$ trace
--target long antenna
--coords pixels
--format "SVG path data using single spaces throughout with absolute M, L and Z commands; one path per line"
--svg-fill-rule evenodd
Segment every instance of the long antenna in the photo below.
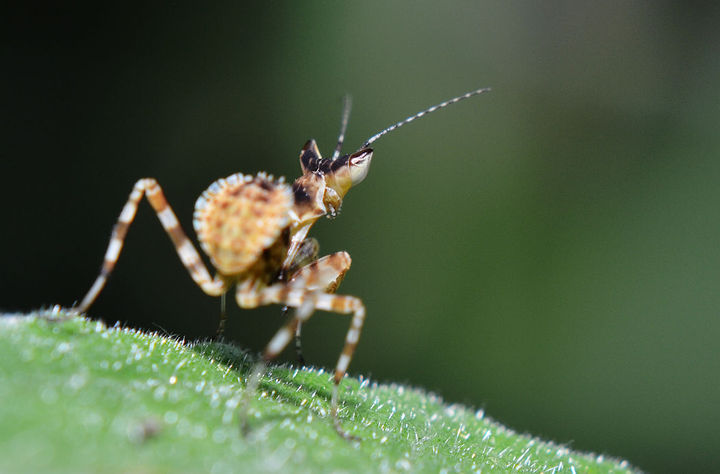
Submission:
M 360 148 L 365 148 L 386 134 L 399 128 L 427 114 L 450 105 L 479 94 L 490 91 L 490 88 L 481 88 L 464 94 L 433 106 L 392 125 L 375 134 L 366 141 Z
M 346 132 L 349 119 L 350 112 L 352 107 L 352 99 L 350 95 L 346 94 L 343 99 L 343 110 L 342 114 L 341 127 L 336 146 L 333 154 L 331 159 L 334 160 L 338 158 L 341 152 L 342 147 L 344 142 Z

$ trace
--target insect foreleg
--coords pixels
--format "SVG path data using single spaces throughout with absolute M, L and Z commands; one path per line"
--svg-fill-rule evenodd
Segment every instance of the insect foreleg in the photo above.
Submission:
M 346 373 L 358 342 L 365 318 L 365 308 L 360 299 L 352 296 L 331 294 L 323 291 L 334 291 L 351 264 L 349 256 L 346 252 L 339 252 L 318 260 L 300 269 L 289 283 L 279 283 L 257 290 L 253 285 L 239 286 L 236 295 L 238 303 L 241 307 L 253 307 L 269 304 L 283 304 L 297 309 L 293 318 L 277 332 L 268 344 L 263 354 L 263 361 L 252 371 L 246 387 L 249 397 L 257 387 L 266 362 L 278 356 L 292 339 L 298 325 L 307 321 L 316 309 L 341 314 L 352 314 L 352 320 L 346 336 L 344 346 L 335 368 L 334 383 L 331 405 L 331 414 L 336 429 L 341 436 L 350 439 L 354 438 L 343 430 L 338 417 L 339 399 L 339 385 Z M 241 423 L 244 423 L 245 415 L 241 413 Z

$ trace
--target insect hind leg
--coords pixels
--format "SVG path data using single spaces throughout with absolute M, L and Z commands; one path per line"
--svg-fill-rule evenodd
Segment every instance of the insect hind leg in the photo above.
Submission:
M 192 243 L 183 230 L 156 180 L 152 178 L 144 178 L 137 181 L 114 227 L 104 258 L 100 273 L 79 305 L 74 308 L 74 312 L 81 313 L 86 312 L 96 299 L 104 287 L 118 260 L 129 228 L 135 217 L 140 199 L 145 196 L 155 211 L 164 229 L 172 241 L 181 260 L 195 282 L 206 293 L 213 296 L 218 296 L 226 290 L 226 283 L 221 279 L 211 277 L 206 267 Z

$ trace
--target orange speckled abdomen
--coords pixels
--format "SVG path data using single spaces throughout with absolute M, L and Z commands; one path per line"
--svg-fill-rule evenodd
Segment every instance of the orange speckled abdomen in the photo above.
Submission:
M 293 203 L 292 189 L 281 179 L 275 180 L 270 176 L 260 173 L 256 176 L 238 174 L 214 182 L 198 199 L 195 206 L 194 225 L 199 240 L 203 249 L 219 272 L 227 276 L 238 275 L 249 269 L 258 259 L 261 253 L 275 242 L 289 223 L 288 215 Z

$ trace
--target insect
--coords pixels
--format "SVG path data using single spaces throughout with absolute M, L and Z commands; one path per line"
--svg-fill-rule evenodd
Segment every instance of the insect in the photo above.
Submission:
M 234 288 L 237 304 L 242 308 L 253 308 L 263 305 L 278 304 L 295 309 L 294 315 L 278 331 L 266 346 L 262 359 L 264 363 L 278 356 L 316 310 L 352 315 L 351 320 L 335 370 L 330 413 L 337 432 L 348 440 L 354 437 L 344 431 L 338 417 L 338 391 L 355 351 L 366 315 L 365 307 L 358 297 L 334 294 L 351 264 L 349 253 L 342 251 L 319 258 L 317 242 L 307 236 L 310 229 L 321 216 L 335 216 L 347 192 L 367 176 L 373 153 L 370 145 L 386 134 L 426 114 L 489 90 L 483 87 L 426 109 L 384 129 L 367 139 L 357 151 L 340 157 L 351 105 L 346 99 L 337 145 L 330 159 L 322 158 L 315 141 L 310 139 L 299 152 L 302 175 L 291 185 L 263 172 L 253 175 L 237 173 L 212 183 L 195 202 L 193 225 L 201 247 L 217 272 L 212 276 L 197 250 L 182 228 L 156 180 L 148 177 L 137 181 L 113 229 L 100 274 L 74 312 L 86 312 L 100 294 L 120 255 L 127 232 L 135 216 L 140 201 L 144 195 L 154 210 L 191 277 L 206 295 L 223 297 Z M 248 379 L 245 393 L 254 393 L 264 366 L 257 366 Z M 221 312 L 220 332 L 224 323 L 224 311 Z

